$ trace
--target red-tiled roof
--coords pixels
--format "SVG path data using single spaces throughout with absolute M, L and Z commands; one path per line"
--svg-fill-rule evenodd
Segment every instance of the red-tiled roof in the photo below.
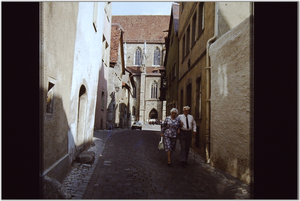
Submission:
M 131 42 L 142 43 L 146 40 L 147 43 L 163 43 L 165 42 L 164 37 L 166 37 L 168 33 L 162 31 L 168 30 L 170 17 L 169 15 L 130 15 L 128 16 L 112 16 L 112 23 L 119 23 L 124 29 L 124 42 Z
M 113 63 L 117 63 L 118 57 L 119 46 L 121 34 L 122 28 L 119 24 L 112 24 L 111 27 L 111 34 L 110 51 L 110 62 Z
M 154 71 L 158 71 L 156 72 L 159 73 L 159 71 L 158 67 L 146 67 L 146 73 L 154 73 Z

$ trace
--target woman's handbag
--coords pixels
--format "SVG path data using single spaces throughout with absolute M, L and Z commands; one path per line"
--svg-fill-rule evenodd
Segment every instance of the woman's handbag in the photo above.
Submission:
M 163 137 L 161 137 L 161 140 L 158 145 L 158 149 L 164 149 L 163 141 Z

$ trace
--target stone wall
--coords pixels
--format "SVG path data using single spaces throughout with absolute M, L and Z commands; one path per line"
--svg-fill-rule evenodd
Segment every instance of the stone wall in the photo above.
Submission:
M 143 54 L 144 52 L 145 45 L 143 43 L 135 44 L 130 43 L 126 43 L 126 52 L 125 56 L 126 62 L 126 66 L 136 66 L 135 63 L 135 53 L 137 48 L 139 47 L 142 51 Z M 150 44 L 146 42 L 146 59 L 145 66 L 148 67 L 155 67 L 155 65 L 153 65 L 154 54 L 154 50 L 155 50 L 157 46 L 160 50 L 160 54 L 161 58 L 160 64 L 163 65 L 163 44 Z M 126 30 L 125 33 L 126 35 Z
M 130 110 L 131 108 L 132 119 L 133 117 L 132 121 L 138 121 L 139 117 L 139 110 L 140 106 L 139 108 L 140 98 L 140 83 L 141 79 L 140 78 L 142 77 L 134 75 L 136 76 L 133 77 L 135 83 L 136 89 L 136 95 L 135 99 L 133 96 L 130 100 L 131 101 L 130 103 L 131 107 Z M 135 107 L 135 115 L 133 114 L 132 107 Z
M 211 143 L 211 165 L 219 169 L 223 170 L 244 182 L 250 185 L 250 96 L 250 23 L 250 17 L 228 32 L 211 45 L 210 49 L 211 67 L 211 135 L 210 139 Z
M 145 75 L 145 83 L 143 84 L 140 82 L 144 79 L 141 79 L 141 74 L 135 74 L 134 79 L 136 83 L 136 98 L 132 98 L 130 106 L 130 110 L 132 115 L 132 106 L 136 107 L 136 118 L 140 121 L 144 122 L 148 119 L 149 121 L 149 115 L 150 111 L 154 108 L 158 113 L 158 118 L 161 119 L 163 118 L 162 101 L 159 100 L 160 92 L 159 87 L 160 89 L 161 78 L 159 73 L 157 76 L 151 75 L 152 76 Z M 163 61 L 164 57 L 162 50 L 165 44 L 158 44 L 146 43 L 146 49 L 145 72 L 147 71 L 146 69 L 150 67 L 161 67 L 153 65 L 154 51 L 158 46 L 160 50 L 161 60 L 161 65 L 163 65 Z M 135 60 L 135 52 L 138 47 L 140 47 L 143 53 L 145 48 L 145 44 L 142 43 L 138 44 L 130 43 L 126 43 L 125 48 L 126 46 L 125 54 L 126 66 L 138 66 L 134 64 Z M 151 99 L 151 83 L 155 80 L 158 84 L 158 88 L 157 99 Z M 142 107 L 144 109 L 142 112 L 143 116 L 140 115 L 139 111 Z M 144 89 L 140 88 L 145 85 Z
M 149 121 L 149 114 L 152 109 L 155 109 L 158 113 L 158 119 L 162 119 L 162 101 L 159 100 L 160 92 L 159 88 L 160 86 L 161 77 L 146 77 L 145 92 L 145 103 L 146 101 L 145 108 L 145 119 L 148 119 Z M 151 98 L 151 86 L 153 82 L 154 82 L 158 83 L 157 92 L 157 98 Z

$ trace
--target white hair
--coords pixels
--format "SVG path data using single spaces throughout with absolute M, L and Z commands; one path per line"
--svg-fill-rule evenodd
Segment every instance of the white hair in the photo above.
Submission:
M 175 108 L 173 108 L 169 111 L 171 112 L 169 113 L 176 112 L 176 114 L 178 114 L 178 110 Z
M 183 110 L 188 109 L 186 110 L 190 110 L 190 107 L 189 106 L 185 106 L 184 105 Z

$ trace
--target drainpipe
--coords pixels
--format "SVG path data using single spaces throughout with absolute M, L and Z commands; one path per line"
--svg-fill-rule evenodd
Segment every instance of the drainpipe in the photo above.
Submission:
M 210 111 L 210 91 L 211 87 L 210 72 L 211 68 L 210 64 L 209 49 L 210 45 L 215 41 L 218 35 L 218 2 L 215 2 L 215 9 L 214 36 L 207 41 L 206 54 L 206 98 L 206 151 L 206 162 L 209 163 L 210 163 Z

